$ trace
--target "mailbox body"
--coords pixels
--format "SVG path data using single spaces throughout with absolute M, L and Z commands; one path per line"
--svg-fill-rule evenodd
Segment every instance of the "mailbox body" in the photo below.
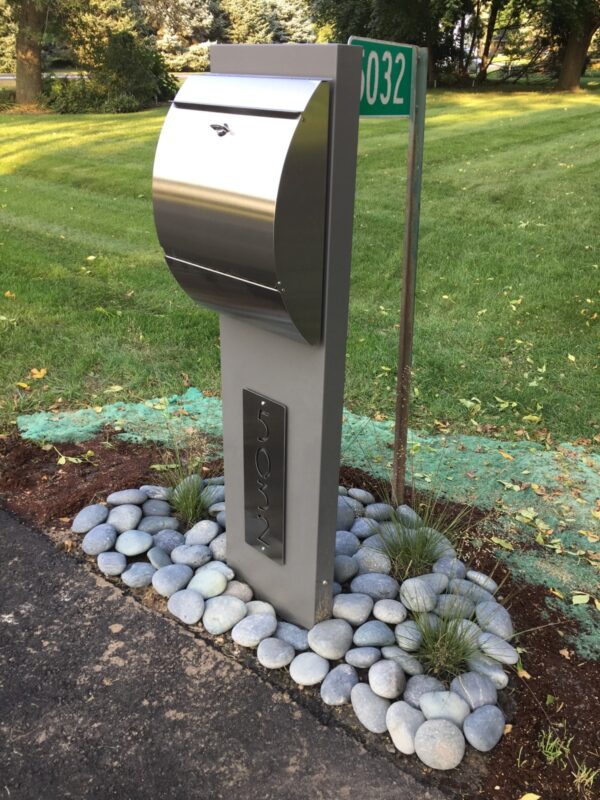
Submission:
M 206 74 L 190 77 L 179 91 L 165 121 L 155 156 L 153 187 L 155 219 L 158 235 L 169 267 L 186 292 L 197 301 L 213 309 L 238 316 L 267 329 L 313 345 L 321 341 L 322 329 L 329 109 L 329 82 L 315 79 Z

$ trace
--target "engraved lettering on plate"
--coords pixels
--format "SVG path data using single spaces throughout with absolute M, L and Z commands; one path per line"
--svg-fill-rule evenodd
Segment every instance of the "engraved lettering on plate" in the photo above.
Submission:
M 244 483 L 245 527 L 245 542 L 258 549 L 268 557 L 279 562 L 284 563 L 285 527 L 286 457 L 286 435 L 287 407 L 249 389 L 243 389 Z

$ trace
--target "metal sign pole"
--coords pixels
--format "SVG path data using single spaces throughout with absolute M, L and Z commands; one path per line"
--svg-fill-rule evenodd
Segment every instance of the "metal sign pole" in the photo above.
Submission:
M 417 264 L 421 185 L 424 138 L 428 53 L 427 48 L 418 48 L 416 63 L 414 103 L 411 116 L 409 135 L 403 262 L 402 294 L 398 358 L 393 475 L 393 491 L 396 503 L 404 503 L 405 496 L 408 423 L 411 375 Z

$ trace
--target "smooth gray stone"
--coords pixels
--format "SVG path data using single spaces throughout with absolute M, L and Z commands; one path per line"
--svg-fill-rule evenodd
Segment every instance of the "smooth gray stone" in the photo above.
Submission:
M 353 643 L 359 647 L 381 647 L 395 644 L 395 635 L 391 628 L 386 624 L 378 620 L 369 620 L 363 624 L 354 632 Z
M 434 545 L 435 557 L 438 560 L 444 557 L 456 557 L 456 552 L 448 538 L 435 529 L 425 526 L 424 526 L 419 529 L 419 535 L 424 536 Z
M 422 664 L 411 654 L 394 645 L 395 646 L 383 647 L 382 650 L 382 656 L 387 659 L 393 660 L 399 663 L 405 673 L 411 676 L 422 674 L 424 671 Z
M 395 643 L 402 649 L 409 652 L 413 652 L 419 649 L 423 639 L 421 632 L 415 622 L 410 619 L 397 625 L 394 630 L 395 638 Z
M 194 544 L 208 545 L 220 534 L 221 528 L 219 524 L 212 520 L 201 520 L 192 527 L 185 535 L 185 543 L 188 545 L 196 545 Z
M 289 665 L 295 656 L 295 650 L 290 644 L 274 637 L 267 637 L 258 643 L 257 658 L 260 664 L 268 669 L 279 669 Z
M 134 489 L 127 489 L 114 492 L 107 497 L 107 503 L 114 506 L 122 505 L 126 504 L 141 505 L 149 499 L 147 494 L 141 490 L 133 488 Z
M 193 572 L 190 566 L 182 564 L 171 564 L 156 570 L 152 578 L 152 583 L 155 590 L 161 595 L 168 598 L 176 592 L 186 587 L 192 576 Z
M 343 658 L 352 645 L 353 630 L 350 624 L 344 620 L 339 618 L 335 619 L 331 619 L 318 623 L 308 631 L 308 643 L 310 648 L 319 655 L 329 660 L 338 660 Z
M 364 546 L 359 549 L 354 558 L 358 565 L 358 570 L 359 574 L 374 573 L 385 574 L 389 574 L 391 570 L 391 561 L 387 554 L 379 549 Z
M 220 526 L 221 528 L 226 529 L 227 525 L 226 520 L 226 511 L 220 511 L 216 516 L 216 521 Z
M 201 491 L 201 499 L 204 507 L 208 508 L 216 503 L 225 502 L 225 487 L 222 485 L 208 485 Z
M 357 626 L 363 624 L 368 618 L 373 608 L 373 599 L 368 595 L 353 592 L 338 594 L 333 600 L 332 613 L 333 617 L 345 620 L 351 624 Z
M 458 633 L 476 649 L 477 649 L 479 636 L 482 632 L 478 625 L 470 619 L 461 619 L 456 622 L 456 629 Z
M 375 503 L 375 497 L 369 492 L 360 488 L 353 488 L 348 489 L 348 496 L 360 502 L 364 506 Z
M 272 636 L 277 628 L 277 620 L 272 614 L 266 613 L 247 616 L 236 624 L 231 631 L 232 639 L 239 645 L 243 647 L 256 648 L 262 640 Z
M 196 574 L 202 571 L 206 570 L 213 569 L 217 570 L 223 574 L 228 581 L 235 579 L 235 574 L 233 570 L 225 562 L 221 561 L 212 560 L 196 570 Z
M 252 600 L 246 603 L 247 613 L 248 616 L 255 614 L 264 613 L 269 613 L 276 617 L 276 612 L 274 607 L 269 603 L 265 601 L 256 600 Z
M 381 553 L 386 553 L 386 541 L 380 532 L 367 537 L 367 538 L 362 541 L 362 547 L 371 549 Z
M 516 649 L 501 637 L 491 633 L 485 632 L 480 635 L 478 639 L 479 646 L 483 653 L 501 663 L 511 665 L 516 664 L 519 659 L 519 655 Z
M 328 705 L 335 706 L 346 704 L 350 702 L 351 690 L 359 681 L 356 671 L 350 664 L 340 664 L 332 669 L 327 675 L 322 683 L 320 691 L 322 700 Z
M 378 573 L 369 573 L 356 576 L 352 581 L 350 587 L 351 592 L 366 594 L 370 596 L 375 600 L 384 599 L 394 599 L 398 596 L 399 586 L 398 581 L 389 575 Z
M 114 507 L 109 513 L 106 521 L 110 524 L 120 533 L 131 530 L 144 530 L 138 527 L 138 524 L 142 518 L 142 510 L 138 505 L 128 504 L 122 504 Z
M 336 530 L 350 530 L 355 520 L 355 514 L 354 510 L 348 501 L 350 499 L 342 495 L 337 497 L 337 509 Z
M 355 518 L 359 518 L 364 516 L 364 505 L 359 501 L 349 496 L 343 498 L 353 511 Z
M 459 765 L 465 753 L 465 739 L 458 727 L 448 720 L 442 719 L 424 721 L 417 731 L 415 737 L 415 751 L 420 760 L 432 769 L 441 770 L 448 770 L 453 769 Z
M 470 712 L 470 707 L 463 697 L 451 691 L 430 691 L 421 695 L 420 700 L 420 708 L 424 715 L 428 719 L 446 719 L 454 723 L 457 727 L 461 728 L 464 720 Z
M 86 533 L 95 527 L 105 522 L 109 515 L 109 510 L 104 505 L 94 504 L 86 507 L 79 511 L 75 517 L 72 524 L 71 529 L 74 533 Z
M 163 530 L 153 535 L 154 545 L 161 548 L 169 555 L 174 548 L 184 544 L 184 538 L 182 534 L 174 530 Z
M 225 484 L 225 480 L 224 476 L 215 476 L 213 477 L 205 478 L 203 483 L 207 486 L 213 485 L 224 486 Z
M 398 540 L 403 540 L 414 541 L 416 534 L 416 529 L 408 527 L 405 527 L 395 519 L 394 520 L 381 522 L 379 525 L 379 533 L 385 539 L 383 540 L 394 542 Z
M 170 556 L 174 564 L 185 564 L 195 569 L 202 566 L 212 559 L 212 555 L 209 548 L 204 545 L 187 545 L 183 544 L 173 549 Z
M 308 650 L 308 631 L 294 624 L 283 621 L 279 621 L 275 634 L 276 637 L 290 644 L 297 651 L 303 651 Z
M 127 530 L 119 535 L 116 540 L 115 549 L 119 552 L 127 556 L 131 557 L 145 553 L 153 546 L 153 541 L 152 536 L 144 532 L 136 530 Z
M 180 525 L 179 520 L 173 517 L 161 516 L 147 516 L 142 519 L 137 526 L 139 530 L 143 530 L 151 534 L 155 534 L 163 530 L 178 530 Z
M 97 561 L 98 567 L 103 574 L 110 576 L 118 576 L 124 571 L 127 565 L 127 559 L 123 554 L 112 551 L 107 552 L 103 552 L 98 555 Z
M 449 581 L 447 593 L 451 594 L 455 594 L 466 597 L 476 604 L 483 602 L 495 602 L 493 595 L 475 583 L 464 579 L 453 579 Z
M 378 661 L 371 666 L 369 670 L 368 677 L 369 684 L 372 690 L 379 696 L 391 700 L 397 699 L 402 693 L 406 684 L 406 679 L 403 671 L 401 667 L 396 661 L 385 659 Z
M 224 593 L 225 595 L 237 597 L 246 603 L 250 602 L 253 598 L 253 590 L 247 583 L 236 580 L 229 581 L 229 583 Z
M 128 586 L 132 588 L 141 588 L 149 586 L 156 571 L 152 565 L 146 562 L 136 562 L 128 566 L 121 574 L 122 581 Z
M 375 520 L 380 522 L 390 520 L 394 514 L 394 510 L 391 505 L 384 503 L 374 503 L 376 502 L 366 505 L 364 514 L 366 518 Z
M 351 556 L 355 554 L 360 545 L 360 541 L 357 536 L 349 531 L 337 531 L 336 536 L 335 551 L 336 555 L 342 555 Z
M 193 625 L 199 622 L 203 615 L 205 603 L 203 597 L 195 591 L 188 589 L 184 589 L 176 592 L 170 596 L 167 605 L 169 612 L 186 624 Z
M 226 558 L 226 533 L 222 533 L 212 540 L 209 546 L 212 554 L 213 559 L 220 561 L 224 561 Z
M 96 526 L 86 533 L 81 545 L 83 550 L 87 555 L 96 556 L 113 548 L 117 538 L 117 531 L 113 526 L 105 523 Z
M 481 572 L 474 570 L 468 570 L 465 577 L 470 581 L 476 584 L 493 595 L 498 591 L 498 584 L 489 576 Z
M 439 691 L 444 691 L 445 688 L 442 682 L 433 676 L 425 675 L 414 675 L 408 679 L 404 693 L 403 699 L 412 706 L 416 708 L 420 708 L 420 699 L 422 695 L 428 692 Z
M 504 607 L 494 601 L 478 604 L 475 609 L 477 621 L 480 626 L 484 631 L 492 633 L 504 639 L 510 639 L 514 633 L 512 622 L 510 616 Z
M 219 635 L 231 629 L 241 620 L 245 617 L 247 612 L 245 603 L 237 597 L 221 595 L 205 601 L 205 609 L 202 620 L 203 625 L 207 632 L 213 635 Z
M 432 571 L 435 573 L 441 573 L 447 575 L 449 579 L 459 578 L 464 578 L 466 574 L 466 568 L 462 561 L 454 557 L 444 556 L 435 562 L 432 567 Z
M 226 511 L 226 506 L 225 502 L 219 502 L 221 503 L 216 503 L 212 505 L 208 508 L 208 512 L 210 516 L 216 517 L 219 513 Z
M 351 689 L 351 701 L 353 709 L 358 719 L 365 728 L 374 733 L 384 733 L 386 730 L 386 715 L 387 711 L 390 706 L 390 702 L 374 693 L 370 686 L 365 683 L 358 683 Z
M 332 597 L 334 597 L 342 592 L 342 588 L 341 584 L 336 581 L 332 581 Z
M 149 499 L 153 499 L 169 501 L 172 494 L 172 488 L 158 485 L 144 485 L 138 488 L 145 493 Z
M 446 574 L 439 572 L 432 572 L 419 576 L 419 579 L 425 582 L 432 589 L 435 594 L 440 594 L 446 591 L 450 580 Z
M 388 624 L 395 625 L 404 622 L 407 616 L 407 609 L 400 601 L 388 599 L 383 599 L 376 602 L 373 608 L 373 615 L 376 619 Z
M 227 586 L 227 578 L 221 571 L 213 568 L 208 570 L 200 570 L 193 576 L 188 585 L 188 588 L 197 592 L 205 599 L 217 596 L 223 594 Z
M 296 656 L 290 664 L 289 670 L 291 679 L 301 686 L 311 686 L 322 682 L 329 671 L 329 662 L 324 658 L 313 652 L 304 652 Z
M 489 678 L 477 672 L 467 672 L 456 677 L 451 681 L 450 689 L 465 699 L 472 710 L 485 705 L 494 705 L 497 700 L 497 691 L 494 685 Z
M 503 713 L 496 705 L 485 705 L 478 708 L 466 717 L 463 728 L 464 734 L 469 744 L 481 752 L 489 752 L 500 740 L 504 732 L 505 720 Z
M 348 494 L 348 489 L 345 487 L 340 485 L 338 488 L 338 494 L 342 496 L 347 496 Z
M 412 509 L 408 505 L 404 504 L 397 507 L 395 514 L 397 520 L 403 527 L 416 528 L 422 525 L 421 517 Z
M 144 516 L 171 516 L 171 507 L 169 503 L 165 501 L 156 499 L 148 499 L 142 504 L 142 509 Z
M 487 677 L 498 690 L 505 688 L 508 684 L 508 676 L 504 671 L 499 663 L 494 659 L 479 653 L 475 653 L 471 658 L 467 659 L 467 666 L 470 671 L 479 673 Z
M 386 726 L 396 749 L 403 754 L 410 755 L 415 752 L 414 741 L 417 730 L 424 723 L 425 718 L 421 711 L 415 708 L 403 701 L 399 701 L 392 704 L 389 708 L 386 715 Z
M 419 578 L 411 578 L 402 582 L 400 589 L 400 601 L 410 610 L 418 613 L 431 611 L 435 608 L 437 600 L 437 596 L 427 583 Z
M 437 595 L 437 602 L 435 608 L 435 613 L 440 617 L 444 619 L 456 619 L 472 617 L 475 611 L 475 604 L 467 598 L 459 595 L 445 594 Z
M 371 518 L 359 517 L 353 523 L 350 528 L 350 531 L 360 539 L 365 539 L 379 532 L 380 526 L 379 522 Z
M 172 562 L 170 556 L 161 547 L 153 546 L 148 550 L 147 555 L 148 559 L 154 568 L 158 569 L 162 567 L 170 565 Z
M 345 660 L 349 665 L 359 669 L 367 669 L 370 667 L 381 658 L 381 652 L 379 648 L 373 647 L 357 647 L 346 651 Z
M 351 580 L 358 572 L 359 568 L 359 564 L 355 557 L 344 555 L 336 555 L 334 561 L 334 578 L 341 584 Z

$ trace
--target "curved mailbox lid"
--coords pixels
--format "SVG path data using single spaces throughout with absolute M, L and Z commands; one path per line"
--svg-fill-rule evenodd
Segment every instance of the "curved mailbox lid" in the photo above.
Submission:
M 219 311 L 238 314 L 262 326 L 313 344 L 321 339 L 328 140 L 329 84 L 317 79 L 206 75 L 190 77 L 177 95 L 165 121 L 156 152 L 153 185 L 155 217 L 158 236 L 169 265 L 181 285 L 195 300 Z

